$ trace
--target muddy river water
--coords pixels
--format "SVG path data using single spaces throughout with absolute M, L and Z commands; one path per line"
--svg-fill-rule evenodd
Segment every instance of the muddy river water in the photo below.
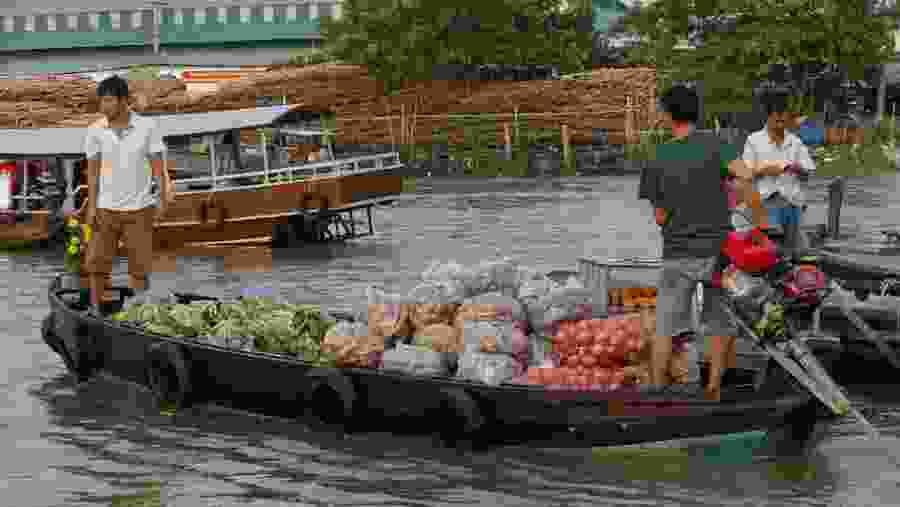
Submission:
M 29 507 L 119 505 L 212 506 L 351 505 L 357 507 L 698 505 L 719 506 L 841 506 L 888 505 L 900 498 L 900 442 L 895 438 L 900 422 L 900 396 L 891 397 L 889 389 L 862 389 L 853 399 L 886 436 L 880 443 L 863 441 L 861 429 L 850 420 L 830 427 L 825 441 L 806 459 L 787 461 L 749 455 L 741 440 L 599 453 L 513 447 L 465 458 L 434 449 L 426 438 L 362 434 L 338 443 L 293 421 L 279 420 L 212 407 L 196 407 L 173 418 L 159 415 L 142 389 L 102 377 L 76 389 L 59 359 L 41 341 L 38 324 L 47 311 L 46 286 L 63 267 L 60 253 L 35 252 L 0 256 L 3 352 L 0 356 L 0 506 Z M 179 258 L 165 282 L 179 289 L 226 295 L 245 289 L 268 290 L 290 301 L 322 301 L 344 309 L 360 303 L 365 287 L 373 284 L 404 292 L 431 260 L 454 260 L 467 263 L 508 255 L 537 268 L 574 268 L 577 256 L 656 256 L 660 250 L 660 239 L 648 205 L 636 199 L 636 176 L 537 182 L 438 181 L 419 185 L 418 194 L 374 213 L 378 235 L 341 245 L 313 246 L 277 253 L 259 273 L 236 272 L 228 259 L 207 257 Z M 892 176 L 852 181 L 843 218 L 847 230 L 857 234 L 883 229 L 900 230 L 899 178 Z M 816 224 L 825 221 L 825 180 L 815 181 L 808 219 Z M 900 265 L 898 257 L 882 261 Z

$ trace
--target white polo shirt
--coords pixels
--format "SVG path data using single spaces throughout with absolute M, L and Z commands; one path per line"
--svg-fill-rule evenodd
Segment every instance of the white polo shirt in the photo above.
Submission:
M 110 128 L 106 118 L 100 119 L 87 129 L 84 151 L 88 159 L 97 159 L 101 160 L 97 201 L 97 208 L 117 210 L 138 210 L 157 205 L 158 198 L 148 161 L 161 155 L 164 149 L 162 137 L 155 120 L 131 112 L 128 127 L 119 133 Z
M 799 137 L 786 130 L 783 143 L 779 145 L 771 141 L 767 129 L 763 129 L 753 133 L 747 138 L 742 158 L 747 162 L 754 162 L 778 160 L 795 162 L 808 174 L 815 173 L 815 164 L 810 155 L 808 150 Z M 778 176 L 768 176 L 758 177 L 755 182 L 755 187 L 763 200 L 777 193 L 796 206 L 802 206 L 805 201 L 805 196 L 800 183 L 795 175 L 789 174 L 785 174 Z

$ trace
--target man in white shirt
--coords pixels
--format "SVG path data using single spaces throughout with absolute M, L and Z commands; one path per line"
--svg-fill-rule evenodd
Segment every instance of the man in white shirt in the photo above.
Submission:
M 91 225 L 92 236 L 88 244 L 84 266 L 88 273 L 92 306 L 99 308 L 107 279 L 121 238 L 128 256 L 129 286 L 141 297 L 148 287 L 148 275 L 153 265 L 153 223 L 164 214 L 171 195 L 171 184 L 164 166 L 162 133 L 158 130 L 156 121 L 133 112 L 128 105 L 129 93 L 127 81 L 118 76 L 112 76 L 99 83 L 97 90 L 100 111 L 105 116 L 88 128 L 85 140 L 85 151 L 87 160 L 88 198 L 84 211 L 84 223 Z
M 789 251 L 807 246 L 806 239 L 800 231 L 803 211 L 806 209 L 804 192 L 801 183 L 815 172 L 815 165 L 806 146 L 796 135 L 786 130 L 791 118 L 787 105 L 788 93 L 781 90 L 771 90 L 764 96 L 767 118 L 766 127 L 750 135 L 746 142 L 742 159 L 753 169 L 755 176 L 755 186 L 767 209 L 769 226 L 781 227 L 785 235 L 784 246 Z

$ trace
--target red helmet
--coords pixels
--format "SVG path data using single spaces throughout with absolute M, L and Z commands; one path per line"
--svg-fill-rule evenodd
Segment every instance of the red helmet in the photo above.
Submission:
M 745 272 L 757 273 L 768 271 L 777 263 L 777 256 L 775 244 L 756 229 L 750 233 L 730 232 L 726 240 L 724 251 L 736 268 Z M 752 235 L 757 234 L 757 239 L 762 239 L 761 244 L 754 244 Z

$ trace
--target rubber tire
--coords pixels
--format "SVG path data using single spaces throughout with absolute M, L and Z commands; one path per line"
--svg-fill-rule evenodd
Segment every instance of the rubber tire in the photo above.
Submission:
M 455 388 L 440 389 L 437 413 L 433 420 L 438 424 L 437 438 L 440 445 L 450 448 L 463 449 L 468 443 L 473 449 L 479 446 L 478 434 L 486 425 L 486 419 L 473 397 L 463 389 Z
M 68 371 L 75 379 L 79 383 L 85 382 L 94 376 L 96 360 L 91 353 L 90 348 L 93 340 L 88 336 L 77 336 L 78 342 L 83 346 L 73 351 L 60 336 L 56 335 L 53 329 L 55 325 L 55 316 L 51 314 L 43 319 L 41 329 L 43 339 L 62 359 Z M 86 335 L 86 328 L 79 326 L 76 330 L 77 335 Z
M 325 430 L 329 430 L 341 436 L 352 431 L 354 427 L 353 421 L 355 413 L 357 398 L 356 390 L 350 379 L 336 368 L 318 368 L 310 371 L 307 375 L 309 382 L 305 397 L 305 405 L 307 409 L 307 415 L 314 428 Z
M 68 371 L 77 377 L 77 369 L 76 365 L 69 354 L 64 343 L 60 337 L 56 335 L 53 330 L 54 324 L 54 317 L 52 313 L 43 319 L 41 327 L 41 333 L 44 341 L 63 361 Z
M 147 362 L 145 371 L 147 385 L 157 400 L 173 402 L 177 409 L 187 408 L 195 402 L 190 373 L 190 364 L 178 345 L 168 342 L 157 342 L 149 345 L 146 357 Z

